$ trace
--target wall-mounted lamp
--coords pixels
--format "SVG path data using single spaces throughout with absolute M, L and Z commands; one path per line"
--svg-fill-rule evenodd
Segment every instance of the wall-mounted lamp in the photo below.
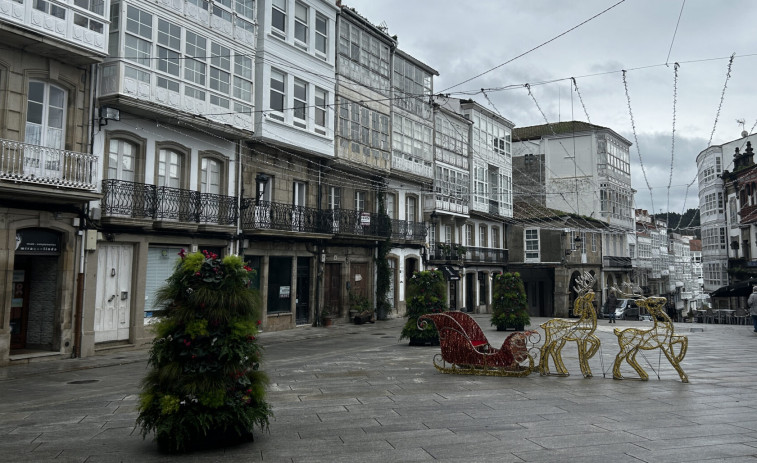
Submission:
M 103 125 L 107 125 L 109 120 L 120 121 L 120 111 L 119 109 L 107 106 L 100 106 L 99 111 L 99 119 L 98 128 L 101 129 Z

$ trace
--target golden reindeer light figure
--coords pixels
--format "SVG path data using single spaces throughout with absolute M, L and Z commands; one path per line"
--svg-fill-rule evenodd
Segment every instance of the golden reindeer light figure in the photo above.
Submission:
M 562 348 L 569 341 L 575 341 L 577 344 L 579 363 L 582 373 L 585 378 L 593 377 L 588 360 L 594 356 L 600 345 L 600 339 L 594 334 L 597 324 L 597 315 L 593 305 L 594 293 L 592 289 L 596 278 L 588 272 L 584 272 L 576 281 L 575 289 L 579 295 L 574 304 L 574 313 L 579 316 L 579 320 L 557 319 L 552 319 L 540 325 L 545 331 L 545 340 L 540 352 L 539 369 L 541 375 L 550 375 L 549 366 L 549 358 L 551 357 L 558 375 L 563 376 L 570 375 L 561 357 Z
M 637 305 L 646 309 L 651 316 L 654 324 L 651 329 L 644 330 L 633 328 L 629 328 L 622 330 L 616 328 L 614 332 L 618 339 L 620 350 L 616 357 L 613 367 L 613 379 L 623 379 L 620 370 L 621 364 L 624 359 L 638 374 L 641 380 L 648 381 L 648 375 L 641 367 L 635 358 L 640 350 L 647 350 L 660 349 L 677 372 L 684 383 L 688 383 L 688 378 L 679 363 L 684 359 L 687 349 L 689 339 L 685 336 L 675 335 L 673 324 L 663 308 L 667 299 L 663 297 L 650 297 L 637 300 Z M 674 350 L 677 345 L 680 349 L 677 355 Z

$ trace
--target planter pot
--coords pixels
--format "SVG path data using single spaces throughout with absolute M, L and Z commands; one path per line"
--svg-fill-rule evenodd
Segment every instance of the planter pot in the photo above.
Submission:
M 323 317 L 322 322 L 323 320 L 323 326 L 325 327 L 332 326 L 334 321 L 334 318 L 332 317 Z

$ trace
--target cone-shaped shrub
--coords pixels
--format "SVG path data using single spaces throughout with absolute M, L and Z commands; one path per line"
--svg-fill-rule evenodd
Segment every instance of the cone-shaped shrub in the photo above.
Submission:
M 411 278 L 408 286 L 406 295 L 408 320 L 403 328 L 400 339 L 409 339 L 411 345 L 423 345 L 429 343 L 438 343 L 438 333 L 433 323 L 427 323 L 424 330 L 418 329 L 417 321 L 420 316 L 429 313 L 438 313 L 447 310 L 446 291 L 446 284 L 442 274 L 439 270 L 415 272 Z
M 505 330 L 510 328 L 521 329 L 525 326 L 530 324 L 530 318 L 527 309 L 527 299 L 523 282 L 519 273 L 510 273 L 498 274 L 494 276 L 493 287 L 493 307 L 491 319 L 491 325 L 495 325 L 498 330 Z
M 256 340 L 259 318 L 257 293 L 248 287 L 251 269 L 237 256 L 228 256 L 222 259 L 209 252 L 185 254 L 182 249 L 181 258 L 173 273 L 157 294 L 158 304 L 164 308 L 158 313 L 159 321 L 154 325 L 155 335 L 148 362 L 152 368 L 143 381 L 137 423 L 141 426 L 143 437 L 152 432 L 163 450 L 174 452 L 238 441 L 251 437 L 253 428 L 267 429 L 271 410 L 265 399 L 266 376 L 259 370 L 261 349 Z

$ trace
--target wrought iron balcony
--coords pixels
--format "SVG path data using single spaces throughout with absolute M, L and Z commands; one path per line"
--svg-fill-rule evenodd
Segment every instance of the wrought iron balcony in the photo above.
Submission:
M 426 223 L 422 222 L 415 222 L 404 220 L 391 219 L 392 239 L 395 240 L 417 240 L 424 241 L 427 233 Z
M 451 244 L 436 242 L 431 249 L 429 259 L 433 261 L 460 261 L 471 264 L 481 263 L 504 264 L 508 262 L 508 250 L 504 249 L 477 247 L 467 247 L 457 244 Z
M 197 223 L 229 226 L 235 225 L 237 214 L 236 198 L 231 196 L 203 193 L 196 191 L 125 181 L 108 179 L 103 181 L 103 190 L 102 207 L 103 215 L 120 217 Z
M 468 247 L 464 258 L 465 262 L 476 263 L 507 263 L 509 258 L 509 254 L 507 249 L 490 248 L 482 247 Z
M 242 207 L 242 228 L 246 230 L 254 229 L 261 230 L 277 230 L 316 233 L 331 233 L 330 228 L 323 211 L 308 207 L 267 201 L 261 201 L 257 202 L 253 199 L 248 198 L 243 200 Z
M 355 235 L 377 237 L 387 237 L 391 235 L 392 231 L 392 225 L 390 219 L 385 215 L 363 211 L 339 209 L 323 211 L 329 217 L 333 233 L 339 235 Z
M 313 208 L 282 203 L 263 201 L 259 201 L 249 198 L 242 201 L 242 227 L 246 230 L 275 230 L 343 235 L 353 235 L 377 237 L 388 236 L 391 232 L 391 225 L 387 219 L 378 214 L 361 211 L 340 209 L 330 210 L 320 210 Z
M 98 159 L 94 155 L 51 148 L 4 139 L 0 139 L 0 180 L 10 180 L 16 182 L 21 182 L 91 191 L 96 189 L 95 178 L 98 167 Z

